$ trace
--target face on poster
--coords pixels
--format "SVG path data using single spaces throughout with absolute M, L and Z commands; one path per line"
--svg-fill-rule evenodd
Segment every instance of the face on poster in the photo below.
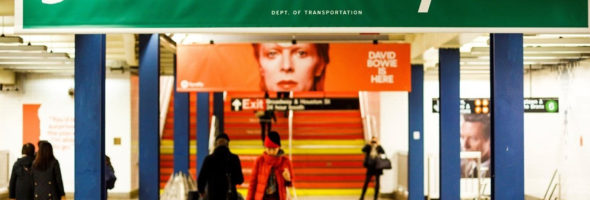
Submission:
M 461 161 L 461 177 L 466 178 L 475 178 L 479 176 L 484 177 L 490 177 L 491 171 L 490 167 L 491 161 L 491 142 L 490 138 L 491 130 L 490 114 L 472 114 L 463 114 L 462 117 L 460 130 L 461 146 L 461 151 L 474 152 L 479 152 L 481 155 L 481 163 L 478 171 L 476 159 L 464 158 Z
M 251 44 L 182 45 L 178 47 L 177 66 L 177 89 L 182 92 L 203 91 L 292 91 L 296 92 L 305 91 L 410 91 L 410 44 L 338 44 L 316 43 L 255 43 Z

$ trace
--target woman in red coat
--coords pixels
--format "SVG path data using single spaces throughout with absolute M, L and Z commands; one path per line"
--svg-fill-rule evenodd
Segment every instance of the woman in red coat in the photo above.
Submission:
M 265 139 L 264 145 L 265 147 L 265 152 L 260 156 L 256 160 L 254 168 L 252 170 L 252 174 L 249 186 L 247 200 L 287 200 L 287 186 L 291 186 L 293 182 L 292 175 L 292 166 L 290 161 L 280 150 L 280 135 L 275 131 L 271 131 Z

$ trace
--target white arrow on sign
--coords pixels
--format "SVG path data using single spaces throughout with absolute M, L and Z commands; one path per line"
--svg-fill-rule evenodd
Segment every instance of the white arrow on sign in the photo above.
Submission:
M 420 7 L 419 5 L 418 13 L 428 13 L 431 2 L 431 0 L 421 0 Z
M 239 99 L 235 99 L 232 103 L 232 105 L 236 111 L 239 110 L 239 109 L 242 104 L 240 100 Z

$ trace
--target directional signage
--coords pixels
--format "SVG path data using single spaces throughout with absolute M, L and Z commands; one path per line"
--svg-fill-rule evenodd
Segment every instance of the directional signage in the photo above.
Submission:
M 521 28 L 512 31 L 520 32 L 537 28 L 545 28 L 549 31 L 566 30 L 588 31 L 588 0 L 491 0 L 486 1 L 470 0 L 323 0 L 272 1 L 264 0 L 220 0 L 216 1 L 200 0 L 118 0 L 114 1 L 96 0 L 16 0 L 16 15 L 17 26 L 25 30 L 44 29 L 63 29 L 62 32 L 144 32 L 148 29 L 157 29 L 161 32 L 180 32 L 195 31 L 212 32 L 212 28 L 223 31 L 236 31 L 228 28 L 238 28 L 251 29 L 255 32 L 268 32 L 274 28 L 295 28 L 303 32 L 308 32 L 321 29 L 331 32 L 359 32 L 368 31 L 362 28 L 379 28 L 371 31 L 397 31 L 428 32 L 478 30 L 498 30 L 498 28 Z M 332 29 L 336 27 L 346 29 Z
M 555 113 L 559 112 L 559 102 L 558 98 L 536 97 L 532 98 L 524 98 L 524 112 L 535 113 Z M 491 110 L 491 104 L 489 99 L 485 98 L 461 98 L 460 103 L 460 112 L 468 114 L 488 114 Z M 439 113 L 439 98 L 432 98 L 432 113 Z
M 237 99 L 232 99 L 231 103 L 233 112 L 234 111 L 249 110 L 265 110 L 266 108 L 266 100 L 261 98 L 235 98 Z
M 232 111 L 259 110 L 273 110 L 277 111 L 296 110 L 340 110 L 359 109 L 359 103 L 358 98 L 288 98 L 290 99 L 273 98 L 265 99 L 261 98 L 231 98 Z
M 531 112 L 550 113 L 555 113 L 559 112 L 558 98 L 526 98 L 524 102 L 525 113 L 526 112 Z

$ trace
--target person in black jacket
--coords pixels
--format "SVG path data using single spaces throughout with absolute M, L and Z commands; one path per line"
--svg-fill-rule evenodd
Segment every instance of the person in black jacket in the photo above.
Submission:
M 272 123 L 272 119 L 276 124 L 277 120 L 274 110 L 255 111 L 255 115 L 259 118 L 260 127 L 261 131 L 261 139 L 262 143 L 264 143 L 266 135 L 271 131 Z M 269 93 L 265 91 L 265 101 L 269 99 Z
M 364 199 L 364 197 L 368 184 L 373 176 L 375 176 L 375 187 L 374 200 L 378 199 L 380 183 L 380 177 L 383 173 L 382 169 L 376 169 L 376 162 L 380 155 L 385 153 L 382 147 L 380 146 L 376 137 L 372 137 L 370 144 L 365 145 L 362 150 L 365 155 L 363 166 L 367 169 L 366 174 L 366 178 L 363 186 L 362 193 L 360 199 Z
M 52 145 L 48 142 L 43 142 L 45 143 L 40 143 L 39 150 L 33 164 L 34 195 L 34 199 L 47 199 L 54 200 L 65 199 L 65 195 L 59 162 L 54 157 Z
M 30 143 L 23 144 L 22 151 L 21 151 L 23 156 L 16 161 L 13 166 L 9 184 L 9 199 L 24 200 L 28 200 L 33 199 L 33 180 L 32 171 L 31 167 L 34 159 L 35 147 L 34 145 Z
M 104 172 L 105 186 L 106 186 L 104 190 L 105 190 L 105 195 L 109 194 L 108 193 L 107 190 L 110 190 L 114 188 L 115 184 L 115 183 L 117 179 L 115 175 L 114 169 L 111 162 L 110 157 L 105 155 L 105 167 Z
M 216 147 L 212 154 L 206 157 L 203 163 L 202 168 L 198 176 L 198 189 L 201 196 L 207 196 L 208 199 L 215 200 L 234 200 L 238 199 L 238 194 L 235 186 L 241 184 L 244 182 L 240 160 L 238 156 L 230 152 L 229 147 L 229 138 L 227 134 L 224 133 L 217 136 L 215 142 Z

